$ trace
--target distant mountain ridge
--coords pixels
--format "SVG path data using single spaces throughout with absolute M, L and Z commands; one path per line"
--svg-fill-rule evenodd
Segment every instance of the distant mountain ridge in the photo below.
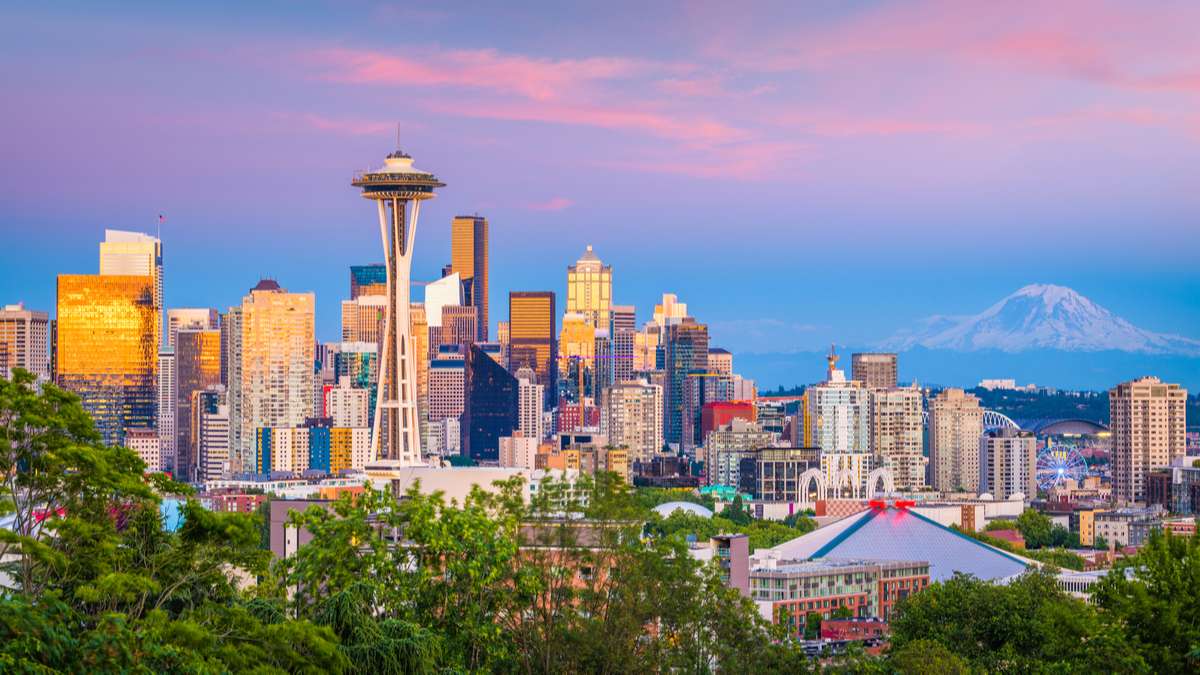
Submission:
M 1031 284 L 1020 289 L 978 314 L 967 316 L 936 315 L 923 320 L 915 329 L 898 332 L 880 345 L 887 349 L 903 351 L 919 347 L 968 352 L 990 350 L 1014 353 L 1036 350 L 1059 350 L 1073 352 L 1116 351 L 1134 353 L 1200 357 L 1200 340 L 1141 329 L 1067 287 L 1048 284 Z

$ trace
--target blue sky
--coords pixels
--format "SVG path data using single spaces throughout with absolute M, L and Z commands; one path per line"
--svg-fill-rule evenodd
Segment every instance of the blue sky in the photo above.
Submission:
M 928 314 L 976 312 L 1028 282 L 1066 284 L 1143 328 L 1200 338 L 1200 201 L 1194 174 L 1200 154 L 1200 58 L 1193 32 L 1200 10 L 1190 3 L 1165 3 L 1149 14 L 1136 3 L 1056 3 L 1052 6 L 930 2 L 766 4 L 730 14 L 726 5 L 699 3 L 579 7 L 452 5 L 417 11 L 384 3 L 272 3 L 244 6 L 96 3 L 0 8 L 0 74 L 5 163 L 0 168 L 0 301 L 53 309 L 55 274 L 93 272 L 104 227 L 153 230 L 156 214 L 165 213 L 167 305 L 229 307 L 263 274 L 317 295 L 319 338 L 335 339 L 350 265 L 379 259 L 372 209 L 349 186 L 351 171 L 376 164 L 392 147 L 397 122 L 406 149 L 449 184 L 423 211 L 414 272 L 431 280 L 449 256 L 448 224 L 454 214 L 478 212 L 491 220 L 493 321 L 504 318 L 507 290 L 564 290 L 565 268 L 589 244 L 615 268 L 615 300 L 636 304 L 644 321 L 661 292 L 674 292 L 713 327 L 714 341 L 738 351 L 818 349 L 829 342 L 866 345 Z

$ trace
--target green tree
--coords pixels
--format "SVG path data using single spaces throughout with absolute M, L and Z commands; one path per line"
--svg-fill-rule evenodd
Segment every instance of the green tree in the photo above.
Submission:
M 1117 627 L 1126 633 L 1137 652 L 1158 673 L 1196 672 L 1200 665 L 1196 657 L 1200 649 L 1200 537 L 1181 537 L 1154 532 L 1137 554 L 1118 565 L 1097 584 L 1092 597 Z
M 1025 540 L 1026 547 L 1030 549 L 1036 549 L 1051 545 L 1052 538 L 1052 522 L 1049 517 L 1033 509 L 1027 509 L 1020 514 L 1017 520 L 1017 527 Z
M 888 663 L 901 675 L 966 675 L 971 672 L 968 663 L 939 642 L 931 640 L 917 639 L 906 644 L 903 648 L 897 649 L 893 648 L 889 653 Z

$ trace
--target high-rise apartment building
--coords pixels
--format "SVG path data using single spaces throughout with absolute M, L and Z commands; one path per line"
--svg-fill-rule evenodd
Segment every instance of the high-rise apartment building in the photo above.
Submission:
M 900 491 L 914 491 L 922 489 L 925 484 L 925 471 L 923 452 L 922 392 L 916 387 L 901 388 L 878 388 L 869 390 L 870 412 L 871 447 L 874 458 L 873 465 L 890 468 L 895 486 Z
M 367 342 L 376 343 L 380 342 L 386 308 L 388 300 L 386 296 L 372 295 L 362 295 L 350 300 L 341 301 L 341 314 L 342 342 Z
M 175 472 L 175 460 L 177 453 L 176 421 L 178 413 L 177 406 L 178 399 L 174 348 L 166 347 L 159 350 L 158 357 L 156 422 L 155 426 L 159 437 L 159 447 L 160 456 L 155 462 L 161 471 Z
M 1146 501 L 1146 477 L 1150 471 L 1168 466 L 1172 460 L 1186 455 L 1186 416 L 1187 390 L 1176 384 L 1163 383 L 1158 377 L 1144 377 L 1117 385 L 1109 390 L 1110 426 L 1112 433 L 1112 446 L 1113 494 L 1116 501 L 1127 504 Z
M 611 386 L 614 381 L 613 363 L 614 359 L 613 350 L 613 343 L 608 328 L 597 328 L 595 332 L 594 341 L 592 382 L 590 392 L 593 398 L 599 401 L 603 395 L 604 390 Z
M 626 380 L 615 384 L 605 389 L 601 411 L 601 434 L 606 436 L 610 445 L 619 448 L 628 448 L 631 461 L 647 461 L 661 451 L 664 443 L 663 428 L 663 391 L 661 386 L 644 382 Z
M 758 450 L 774 446 L 778 438 L 776 434 L 763 430 L 757 423 L 741 418 L 735 418 L 720 426 L 707 434 L 704 442 L 705 462 L 708 484 L 712 485 L 737 486 L 741 483 L 740 464 L 742 459 L 753 459 Z
M 637 331 L 636 322 L 636 308 L 631 305 L 612 305 L 611 310 L 611 318 L 609 327 L 612 344 L 612 370 L 613 382 L 619 383 L 632 380 L 634 371 L 634 354 Z
M 387 271 L 386 266 L 380 263 L 350 267 L 350 295 L 351 301 L 363 296 L 387 296 Z
M 167 310 L 167 346 L 172 347 L 176 346 L 175 337 L 180 330 L 189 329 L 219 329 L 220 324 L 218 310 L 210 308 L 172 308 Z
M 428 324 L 424 303 L 410 303 L 410 322 L 417 376 L 418 408 L 423 420 L 427 420 L 428 372 L 430 360 L 430 330 Z
M 452 247 L 451 270 L 460 276 L 463 285 L 465 304 L 472 306 L 477 308 L 477 332 L 472 341 L 477 342 L 487 342 L 489 321 L 488 284 L 488 222 L 485 217 L 476 216 L 457 216 L 452 220 L 451 243 Z
M 678 323 L 684 320 L 688 316 L 688 312 L 686 303 L 679 303 L 676 294 L 663 293 L 662 302 L 656 305 L 653 314 L 653 322 L 662 329 L 673 323 Z
M 528 366 L 537 374 L 538 382 L 546 388 L 547 406 L 553 406 L 557 399 L 556 392 L 558 377 L 555 308 L 555 297 L 552 291 L 515 291 L 509 293 L 509 369 L 513 372 L 523 366 Z
M 301 425 L 312 413 L 314 346 L 314 293 L 289 293 L 273 280 L 263 279 L 244 297 L 240 313 L 241 337 L 240 381 L 236 384 L 240 390 L 240 452 L 249 457 L 256 429 L 263 427 L 293 427 Z
M 126 429 L 125 446 L 137 455 L 145 464 L 145 472 L 150 473 L 158 472 L 163 470 L 160 464 L 161 457 L 158 430 L 147 428 Z
M 979 438 L 979 492 L 991 494 L 996 500 L 1007 500 L 1019 494 L 1029 501 L 1037 496 L 1036 467 L 1037 440 L 1033 432 L 1004 427 L 988 431 Z
M 809 425 L 809 434 L 805 442 L 807 447 L 819 447 L 825 453 L 871 453 L 871 431 L 870 392 L 855 381 L 845 379 L 844 371 L 834 369 L 829 381 L 806 388 L 805 395 Z
M 218 479 L 231 471 L 230 456 L 230 419 L 225 386 L 218 384 L 214 384 L 194 393 L 192 398 L 190 427 L 194 429 L 196 452 L 196 480 L 200 482 Z
M 726 349 L 713 347 L 708 351 L 708 369 L 711 373 L 723 375 L 733 375 L 733 354 Z
M 532 438 L 539 442 L 546 437 L 543 412 L 545 398 L 544 387 L 538 383 L 536 373 L 530 368 L 526 366 L 519 369 L 515 375 L 518 381 L 518 430 L 522 432 L 526 438 Z
M 192 426 L 194 399 L 196 395 L 214 385 L 220 385 L 220 331 L 215 330 L 182 329 L 175 335 L 176 420 L 175 425 L 177 439 L 174 445 L 176 456 L 173 464 L 177 479 L 187 481 L 200 480 L 204 474 L 204 468 L 199 459 L 199 440 L 198 429 Z
M 685 426 L 693 427 L 696 423 L 685 404 L 684 385 L 686 378 L 691 374 L 707 372 L 708 336 L 707 326 L 696 322 L 693 318 L 687 317 L 666 326 L 663 351 L 666 388 L 664 395 L 664 436 L 667 443 L 681 444 L 685 434 Z
M 11 378 L 13 368 L 23 368 L 43 380 L 50 377 L 48 342 L 49 317 L 46 312 L 25 309 L 24 304 L 19 303 L 5 306 L 0 311 L 0 377 Z
M 852 379 L 861 383 L 869 389 L 889 389 L 897 387 L 898 378 L 897 353 L 852 353 Z
M 78 394 L 107 445 L 123 444 L 125 429 L 153 428 L 156 420 L 158 350 L 162 320 L 156 300 L 156 277 L 120 275 L 59 275 L 57 288 L 56 369 L 57 384 Z
M 979 445 L 983 430 L 983 411 L 978 398 L 959 389 L 951 388 L 944 390 L 929 402 L 929 447 L 930 483 L 937 490 L 979 492 Z
M 588 324 L 594 328 L 606 328 L 609 323 L 609 314 L 612 301 L 612 267 L 603 264 L 593 251 L 592 246 L 588 245 L 583 255 L 567 270 L 567 295 L 566 312 L 571 313 L 582 314 Z
M 324 417 L 328 417 L 333 427 L 345 427 L 366 428 L 370 427 L 371 395 L 371 389 L 350 387 L 348 381 L 342 381 L 339 385 L 326 388 L 324 394 Z
M 429 371 L 429 399 L 428 419 L 431 424 L 447 419 L 459 419 L 463 412 L 465 401 L 465 357 L 456 345 L 449 345 L 439 350 L 438 356 L 431 361 Z
M 519 409 L 519 390 L 517 380 L 478 345 L 472 345 L 466 359 L 466 397 L 461 426 L 463 454 L 479 461 L 494 461 L 498 460 L 499 438 L 511 435 L 518 425 Z
M 229 307 L 228 312 L 222 315 L 221 320 L 223 382 L 227 389 L 227 404 L 229 408 L 230 462 L 233 472 L 252 472 L 254 468 L 254 457 L 248 448 L 254 443 L 253 438 L 242 438 L 242 420 L 243 335 L 242 306 Z

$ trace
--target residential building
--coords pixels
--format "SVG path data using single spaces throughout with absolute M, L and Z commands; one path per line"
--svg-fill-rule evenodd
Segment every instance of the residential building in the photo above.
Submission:
M 544 387 L 537 383 L 536 373 L 528 366 L 518 369 L 515 375 L 518 381 L 518 430 L 527 438 L 535 439 L 539 441 L 547 436 L 544 423 L 543 406 L 545 398 Z
M 159 472 L 163 470 L 161 463 L 161 452 L 158 431 L 152 428 L 126 429 L 125 446 L 136 454 L 145 464 L 145 472 L 150 473 Z
M 1165 383 L 1156 377 L 1145 377 L 1117 385 L 1109 391 L 1110 426 L 1112 434 L 1112 447 L 1111 460 L 1113 473 L 1114 497 L 1119 503 L 1143 503 L 1146 497 L 1145 488 L 1146 475 L 1153 470 L 1167 467 L 1173 460 L 1186 454 L 1186 418 L 1187 390 L 1176 384 Z
M 517 430 L 510 436 L 499 437 L 499 446 L 498 464 L 502 467 L 515 467 L 533 470 L 541 439 L 524 435 L 521 431 Z
M 600 422 L 601 433 L 608 437 L 611 446 L 628 449 L 632 461 L 645 461 L 661 451 L 664 443 L 662 418 L 663 402 L 662 387 L 643 381 L 623 381 L 605 389 Z
M 708 351 L 708 368 L 709 372 L 723 375 L 733 375 L 733 354 L 727 350 L 722 348 L 710 347 Z
M 1111 546 L 1118 548 L 1129 546 L 1136 547 L 1141 546 L 1149 536 L 1152 530 L 1161 529 L 1165 513 L 1159 506 L 1147 508 L 1139 508 L 1129 507 L 1097 512 L 1094 517 L 1094 527 L 1095 537 L 1102 538 Z
M 726 401 L 715 401 L 703 404 L 701 411 L 700 436 L 702 440 L 708 438 L 709 434 L 716 430 L 729 425 L 733 420 L 738 419 L 748 422 L 754 422 L 757 418 L 757 408 L 752 401 L 744 400 L 730 400 Z
M 452 220 L 451 233 L 451 270 L 460 276 L 464 291 L 465 304 L 477 308 L 476 316 L 478 329 L 473 341 L 487 342 L 489 321 L 488 284 L 489 263 L 488 222 L 485 217 L 475 216 L 457 216 Z
M 195 392 L 192 399 L 191 424 L 196 440 L 196 455 L 197 475 L 196 480 L 200 482 L 218 479 L 231 472 L 230 419 L 226 387 L 215 383 L 202 391 Z
M 4 305 L 0 312 L 0 376 L 11 380 L 13 368 L 21 368 L 32 373 L 41 380 L 50 378 L 49 359 L 49 318 L 46 312 L 25 309 L 23 303 Z
M 924 434 L 922 409 L 923 405 L 923 393 L 914 386 L 905 388 L 878 388 L 869 390 L 871 443 L 874 465 L 886 467 L 891 470 L 896 489 L 902 491 L 916 491 L 925 487 L 925 465 L 923 453 Z
M 324 392 L 324 417 L 330 418 L 333 427 L 361 428 L 369 428 L 371 421 L 371 398 L 372 390 L 368 389 L 349 386 L 349 381 L 341 380 L 337 386 L 327 387 Z
M 312 414 L 314 347 L 314 293 L 289 293 L 273 280 L 263 279 L 243 299 L 240 316 L 241 348 L 240 381 L 230 386 L 240 389 L 240 454 L 251 454 L 257 428 L 298 427 Z
M 851 379 L 860 382 L 868 389 L 890 389 L 898 387 L 897 353 L 853 353 L 851 364 Z
M 388 300 L 386 295 L 361 295 L 353 299 L 341 301 L 341 316 L 342 342 L 356 342 L 379 343 L 381 339 L 381 334 L 384 329 L 384 318 Z
M 756 500 L 766 502 L 809 502 L 805 483 L 800 479 L 805 472 L 820 466 L 821 450 L 817 448 L 758 448 L 751 455 L 740 458 L 738 489 L 752 495 Z
M 437 357 L 430 362 L 428 417 L 430 423 L 437 423 L 445 419 L 458 420 L 464 411 L 466 386 L 465 358 L 456 345 L 450 345 L 440 349 Z
M 1019 494 L 1031 500 L 1037 495 L 1036 463 L 1037 459 L 1037 440 L 1034 433 L 1006 427 L 986 431 L 979 440 L 979 462 L 980 466 L 979 489 L 980 493 L 989 493 L 997 500 L 1008 500 Z
M 741 485 L 741 459 L 754 458 L 757 450 L 774 446 L 778 437 L 774 433 L 767 432 L 754 422 L 739 418 L 733 419 L 706 434 L 704 445 L 706 477 L 709 485 L 736 486 Z
M 612 267 L 603 264 L 589 244 L 582 256 L 567 271 L 567 295 L 566 312 L 584 315 L 586 323 L 594 328 L 606 328 L 609 324 L 610 318 L 609 314 L 612 302 Z
M 844 372 L 835 368 L 836 355 L 831 355 L 828 381 L 807 388 L 805 392 L 810 431 L 805 444 L 820 448 L 827 453 L 871 453 L 871 441 L 870 392 L 857 381 L 845 379 Z
M 944 390 L 930 401 L 928 428 L 929 432 L 929 463 L 930 483 L 937 490 L 945 492 L 965 491 L 979 493 L 979 440 L 983 433 L 983 411 L 978 398 L 959 389 L 949 388 Z

